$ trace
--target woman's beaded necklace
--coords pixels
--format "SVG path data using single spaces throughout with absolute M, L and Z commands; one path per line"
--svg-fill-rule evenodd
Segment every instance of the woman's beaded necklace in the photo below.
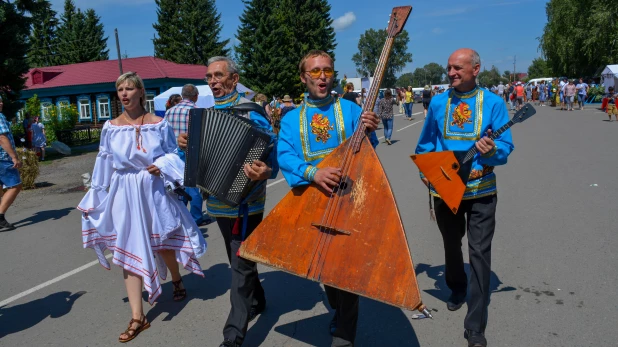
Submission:
M 143 126 L 146 113 L 142 114 L 141 124 L 137 125 L 130 122 L 130 119 L 125 112 L 123 115 L 124 116 L 126 121 L 135 129 L 136 142 L 138 151 L 142 149 L 143 153 L 147 153 L 147 152 L 143 145 L 142 141 L 141 126 Z

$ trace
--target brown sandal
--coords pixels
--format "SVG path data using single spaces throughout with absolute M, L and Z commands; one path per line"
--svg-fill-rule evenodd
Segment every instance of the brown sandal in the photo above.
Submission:
M 173 296 L 173 300 L 178 302 L 184 300 L 187 296 L 186 290 L 185 288 L 181 289 L 180 284 L 182 283 L 182 279 L 177 281 L 172 281 L 173 287 L 174 285 Z
M 141 332 L 149 328 L 150 327 L 150 323 L 146 321 L 146 316 L 142 314 L 142 318 L 138 320 L 139 319 L 132 319 L 129 323 L 128 328 L 122 333 L 128 336 L 128 338 L 123 340 L 120 336 L 119 338 L 119 342 L 124 343 L 128 342 L 134 339 Z M 140 325 L 136 328 L 132 327 L 133 323 L 137 323 Z

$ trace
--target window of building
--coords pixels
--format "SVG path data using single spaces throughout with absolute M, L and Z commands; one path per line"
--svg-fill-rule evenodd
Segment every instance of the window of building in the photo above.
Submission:
M 110 106 L 111 108 L 109 95 L 103 94 L 101 95 L 97 95 L 97 101 L 98 119 L 109 119 L 110 117 Z
M 58 116 L 60 119 L 63 115 L 63 111 L 66 109 L 70 108 L 70 102 L 69 98 L 65 97 L 62 97 L 57 99 L 57 105 L 56 105 L 58 109 Z
M 40 99 L 41 107 L 41 112 L 40 117 L 41 115 L 41 120 L 45 121 L 49 120 L 53 105 L 51 99 Z
M 152 91 L 146 91 L 146 103 L 145 107 L 147 112 L 154 114 L 155 112 L 154 101 L 155 93 Z
M 90 98 L 87 96 L 79 96 L 78 99 L 79 113 L 80 121 L 85 121 L 92 120 L 91 113 L 91 105 Z

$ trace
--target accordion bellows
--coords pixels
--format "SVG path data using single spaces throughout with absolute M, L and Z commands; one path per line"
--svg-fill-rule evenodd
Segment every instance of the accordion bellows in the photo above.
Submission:
M 257 182 L 251 181 L 244 173 L 243 166 L 256 160 L 266 161 L 272 149 L 271 138 L 269 134 L 258 127 L 257 123 L 247 118 L 221 110 L 197 108 L 190 110 L 188 128 L 188 143 L 187 147 L 184 183 L 186 187 L 197 187 L 232 207 L 238 206 L 251 191 Z

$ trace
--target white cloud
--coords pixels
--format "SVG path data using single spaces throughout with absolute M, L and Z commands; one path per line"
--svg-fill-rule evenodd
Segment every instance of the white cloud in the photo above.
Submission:
M 347 12 L 342 16 L 337 18 L 333 21 L 332 26 L 335 31 L 340 31 L 345 29 L 352 25 L 356 20 L 356 15 L 352 12 Z
M 437 27 L 433 29 L 432 28 L 432 33 L 436 34 L 437 35 L 441 34 L 442 33 L 446 31 L 442 28 Z

